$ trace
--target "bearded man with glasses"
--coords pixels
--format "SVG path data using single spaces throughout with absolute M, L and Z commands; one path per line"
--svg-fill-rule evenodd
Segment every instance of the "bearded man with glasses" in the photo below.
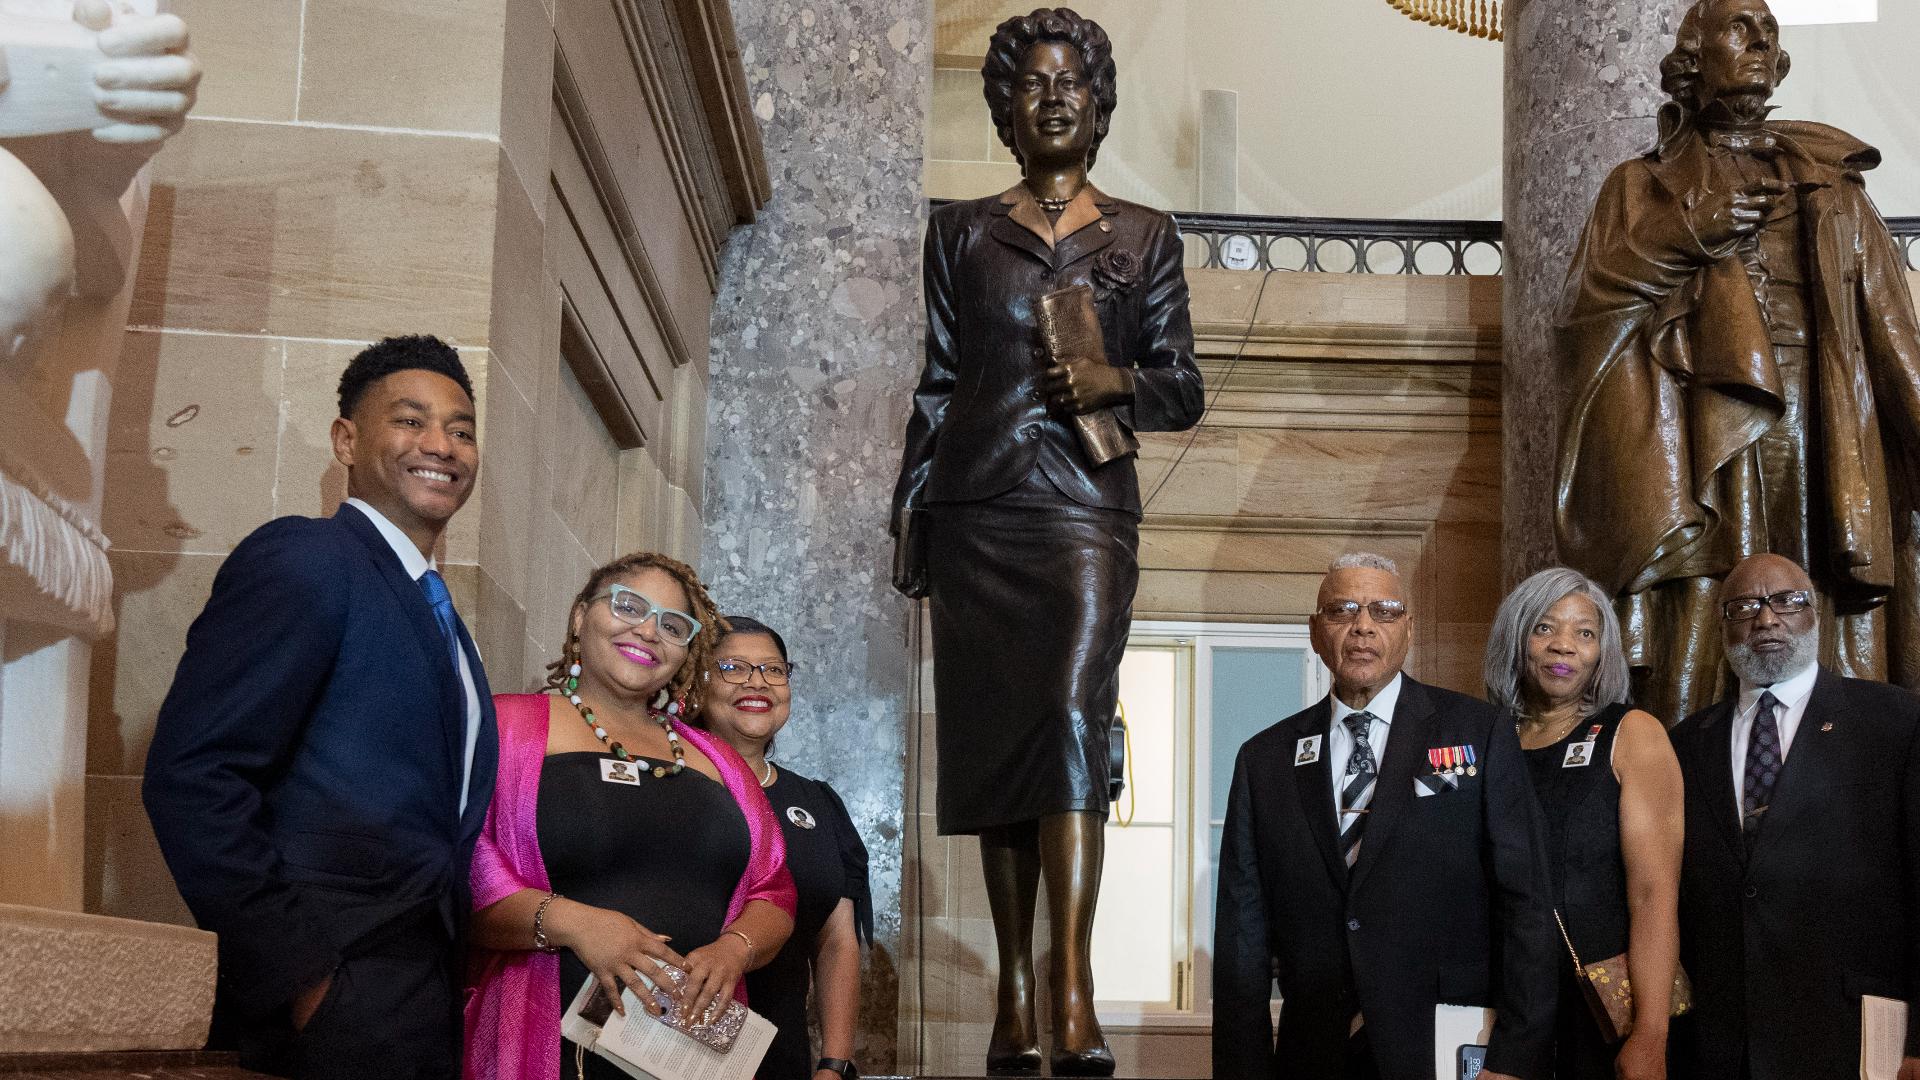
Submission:
M 1214 950 L 1213 1068 L 1215 1077 L 1308 1077 L 1347 1080 L 1433 1080 L 1436 1004 L 1492 1006 L 1498 1011 L 1482 1080 L 1544 1080 L 1551 1068 L 1557 951 L 1542 823 L 1513 723 L 1485 702 L 1417 682 L 1403 674 L 1412 623 L 1396 566 L 1380 555 L 1350 554 L 1336 560 L 1323 580 L 1310 626 L 1314 649 L 1334 675 L 1330 697 L 1256 735 L 1243 746 L 1235 766 L 1220 855 Z M 1276 974 L 1283 999 L 1277 1043 L 1269 1013 Z
M 1840 677 L 1819 664 L 1821 611 L 1806 570 L 1780 555 L 1756 555 L 1739 563 L 1720 589 L 1724 653 L 1739 682 L 1732 695 L 1688 718 L 1672 732 L 1686 784 L 1685 846 L 1680 896 L 1681 962 L 1695 983 L 1695 1012 L 1672 1022 L 1673 1075 L 1691 1080 L 1850 1080 L 1860 1074 L 1861 997 L 1871 995 L 1909 1002 L 1900 1080 L 1920 1080 L 1920 895 L 1920 697 L 1881 683 Z

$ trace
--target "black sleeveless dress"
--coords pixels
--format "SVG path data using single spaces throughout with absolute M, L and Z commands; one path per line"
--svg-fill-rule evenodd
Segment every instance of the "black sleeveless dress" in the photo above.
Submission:
M 1534 788 L 1547 822 L 1549 861 L 1553 876 L 1555 906 L 1563 917 L 1569 937 L 1583 964 L 1606 959 L 1627 950 L 1629 922 L 1626 876 L 1619 829 L 1620 786 L 1611 768 L 1613 747 L 1620 722 L 1631 706 L 1616 703 L 1578 725 L 1559 743 L 1525 752 Z M 1606 1044 L 1583 997 L 1572 963 L 1563 946 L 1557 963 L 1560 973 L 1556 1028 L 1556 1080 L 1612 1080 L 1617 1047 Z
M 615 760 L 609 755 L 587 751 L 548 755 L 541 770 L 535 829 L 553 891 L 578 902 L 624 913 L 652 931 L 671 937 L 670 947 L 682 955 L 713 941 L 723 932 L 728 904 L 749 862 L 751 841 L 746 820 L 727 787 L 690 768 L 675 776 L 655 778 L 648 771 L 653 762 L 634 762 L 637 783 L 604 780 L 601 762 Z M 570 950 L 560 951 L 560 1005 L 564 1011 L 590 973 Z M 597 1055 L 587 1054 L 585 1073 L 589 1080 L 629 1080 L 623 1072 Z M 575 1045 L 562 1038 L 561 1078 L 574 1078 Z

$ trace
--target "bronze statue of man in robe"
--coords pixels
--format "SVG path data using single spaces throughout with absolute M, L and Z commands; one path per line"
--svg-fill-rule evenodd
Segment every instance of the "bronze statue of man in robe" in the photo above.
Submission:
M 1562 558 L 1609 587 L 1617 598 L 1638 701 L 1672 723 L 1721 697 L 1724 683 L 1714 585 L 1743 557 L 1770 551 L 1806 566 L 1817 588 L 1826 663 L 1847 676 L 1920 684 L 1920 596 L 1916 595 L 1915 511 L 1920 504 L 1920 339 L 1899 251 L 1864 190 L 1863 172 L 1879 164 L 1879 151 L 1836 129 L 1816 123 L 1770 120 L 1768 100 L 1790 66 L 1765 0 L 1700 0 L 1687 11 L 1662 71 L 1666 93 L 1656 149 L 1616 168 L 1605 183 L 1573 260 L 1557 328 L 1564 383 L 1570 392 L 1557 469 L 1556 524 Z

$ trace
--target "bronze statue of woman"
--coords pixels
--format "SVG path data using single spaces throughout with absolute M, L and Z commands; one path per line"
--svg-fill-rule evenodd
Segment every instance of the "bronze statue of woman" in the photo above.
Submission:
M 928 317 L 925 368 L 914 397 L 895 502 L 896 586 L 911 597 L 930 596 L 937 717 L 938 823 L 941 834 L 977 834 L 998 945 L 999 976 L 995 1025 L 986 1060 L 990 1075 L 1036 1075 L 1041 1064 L 1032 957 L 1037 886 L 1046 877 L 1051 935 L 1053 1074 L 1110 1076 L 1115 1065 L 1094 1011 L 1090 948 L 1109 800 L 1109 735 L 1137 580 L 1137 535 L 1142 506 L 1131 452 L 1099 464 L 1076 437 L 1076 418 L 1103 412 L 1131 431 L 1176 431 L 1195 425 L 1203 410 L 1177 226 L 1167 214 L 1107 197 L 1087 181 L 1116 100 L 1112 47 L 1102 27 L 1062 7 L 1008 19 L 994 33 L 981 74 L 995 129 L 1022 165 L 1024 181 L 1000 195 L 941 207 L 932 214 L 925 245 L 924 284 Z M 1077 284 L 1091 287 L 1104 355 L 1050 356 L 1036 314 L 1043 296 Z

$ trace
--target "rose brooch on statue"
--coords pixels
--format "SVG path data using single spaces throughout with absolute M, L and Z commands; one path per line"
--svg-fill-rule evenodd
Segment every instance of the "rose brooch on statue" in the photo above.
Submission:
M 1108 247 L 1096 256 L 1092 274 L 1096 292 L 1095 300 L 1104 301 L 1114 294 L 1127 292 L 1137 283 L 1141 268 L 1140 259 L 1133 252 L 1117 247 Z

